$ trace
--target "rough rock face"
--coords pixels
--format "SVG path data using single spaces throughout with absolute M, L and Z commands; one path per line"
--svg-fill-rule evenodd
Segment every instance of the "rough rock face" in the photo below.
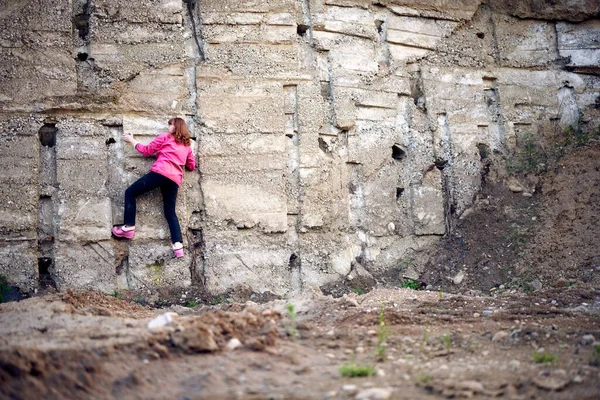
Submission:
M 600 28 L 598 2 L 434 0 L 406 1 L 330 0 L 214 1 L 142 0 L 0 0 L 0 154 L 1 158 L 0 273 L 26 292 L 49 280 L 59 288 L 134 289 L 202 283 L 214 294 L 243 286 L 280 295 L 352 277 L 354 271 L 373 275 L 396 267 L 412 254 L 436 242 L 446 232 L 447 220 L 468 210 L 480 190 L 486 166 L 482 160 L 492 154 L 499 165 L 531 136 L 551 140 L 567 127 L 595 130 L 600 120 Z M 152 165 L 120 140 L 124 132 L 134 133 L 142 143 L 165 131 L 168 117 L 185 116 L 192 131 L 199 169 L 185 175 L 177 210 L 187 242 L 185 259 L 172 259 L 159 193 L 139 198 L 136 239 L 128 244 L 110 238 L 111 225 L 122 223 L 123 190 Z

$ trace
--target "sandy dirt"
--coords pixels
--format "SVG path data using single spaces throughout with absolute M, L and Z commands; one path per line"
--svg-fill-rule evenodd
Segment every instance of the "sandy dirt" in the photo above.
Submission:
M 390 398 L 399 399 L 474 398 L 494 397 L 517 399 L 597 399 L 600 392 L 600 355 L 598 349 L 600 334 L 600 290 L 578 286 L 526 294 L 477 297 L 404 289 L 378 289 L 363 295 L 351 294 L 337 299 L 330 296 L 315 295 L 293 300 L 297 317 L 292 320 L 283 300 L 259 304 L 252 302 L 188 308 L 178 306 L 152 310 L 101 293 L 72 291 L 0 305 L 0 397 L 15 399 L 200 399 L 229 398 L 252 399 Z M 374 375 L 363 377 L 342 377 L 339 368 L 346 363 L 374 367 Z M 172 322 L 163 327 L 149 330 L 147 322 L 166 312 L 177 313 Z M 239 340 L 240 348 L 226 348 L 233 338 Z M 544 353 L 548 359 L 540 362 L 533 357 Z
M 250 293 L 207 298 L 201 288 L 189 288 L 186 293 L 165 291 L 145 297 L 137 293 L 124 293 L 114 297 L 103 293 L 76 291 L 53 293 L 50 286 L 32 298 L 0 304 L 0 399 L 432 399 L 455 398 L 555 399 L 600 399 L 600 254 L 598 236 L 600 216 L 600 144 L 593 143 L 570 153 L 542 174 L 517 177 L 531 196 L 510 192 L 503 182 L 491 176 L 469 215 L 452 221 L 452 230 L 434 250 L 415 256 L 412 267 L 424 269 L 419 291 L 401 287 L 403 270 L 377 278 L 376 288 L 360 295 L 342 283 L 333 296 L 310 292 L 288 300 Z M 172 312 L 170 323 L 150 330 L 148 322 Z M 358 371 L 360 366 L 368 376 L 344 376 L 343 371 Z

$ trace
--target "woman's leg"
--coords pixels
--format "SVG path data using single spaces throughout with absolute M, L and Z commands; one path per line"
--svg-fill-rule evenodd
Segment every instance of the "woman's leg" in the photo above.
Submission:
M 166 182 L 161 186 L 161 190 L 163 198 L 164 208 L 164 213 L 168 223 L 171 235 L 172 243 L 182 242 L 182 236 L 179 222 L 176 213 L 176 200 L 179 186 L 175 183 L 167 178 L 164 178 Z
M 124 221 L 124 225 L 131 226 L 135 226 L 136 212 L 136 198 L 141 195 L 159 187 L 165 178 L 159 174 L 152 172 L 148 173 L 129 186 L 125 192 Z

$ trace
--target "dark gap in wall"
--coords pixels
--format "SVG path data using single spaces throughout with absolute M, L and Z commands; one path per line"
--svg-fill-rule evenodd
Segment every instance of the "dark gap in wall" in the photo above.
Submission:
M 348 185 L 348 189 L 350 194 L 355 194 L 357 189 L 356 184 L 353 182 L 349 182 Z
M 105 143 L 107 145 L 108 145 L 116 143 L 116 140 L 114 138 L 110 138 L 106 140 Z
M 485 160 L 489 154 L 490 153 L 490 149 L 488 145 L 481 143 L 479 143 L 475 146 L 477 146 L 479 153 L 481 161 Z
M 302 37 L 304 37 L 309 30 L 311 28 L 307 25 L 301 24 L 298 24 L 297 27 L 297 34 Z
M 38 258 L 38 262 L 39 284 L 40 288 L 46 288 L 51 287 L 56 288 L 56 284 L 54 281 L 50 272 L 51 268 L 53 268 L 54 264 L 54 259 L 46 257 L 42 257 Z
M 324 153 L 329 154 L 331 153 L 331 151 L 326 141 L 319 137 L 318 140 L 319 147 Z
M 293 270 L 298 268 L 300 259 L 299 258 L 295 253 L 292 253 L 289 259 L 289 261 L 288 265 L 290 270 Z
M 399 200 L 403 194 L 405 190 L 404 188 L 396 188 L 396 199 Z
M 127 270 L 128 260 L 128 255 L 125 255 L 117 265 L 115 271 L 117 275 L 121 275 L 123 272 Z
M 90 4 L 89 0 L 83 5 L 83 12 L 74 16 L 72 22 L 75 27 L 78 31 L 79 36 L 82 40 L 86 40 L 89 34 L 89 22 L 91 15 Z
M 392 147 L 392 158 L 396 160 L 401 160 L 405 158 L 406 154 L 406 153 L 399 145 L 395 144 Z
M 383 27 L 384 21 L 380 20 L 376 20 L 375 23 L 375 25 L 379 34 L 381 35 L 383 32 Z
M 439 159 L 438 158 L 435 162 L 435 165 L 438 170 L 442 170 L 447 166 L 448 162 L 447 160 Z
M 204 61 L 206 60 L 204 51 L 202 43 L 203 38 L 201 21 L 199 20 L 200 27 L 197 29 L 195 16 L 196 16 L 195 10 L 196 8 L 196 0 L 182 0 L 186 3 L 188 12 L 192 27 L 192 32 L 198 51 L 200 60 Z
M 476 33 L 476 35 L 479 39 L 483 39 L 485 38 L 485 34 L 483 32 L 480 32 Z
M 58 130 L 54 124 L 47 123 L 42 126 L 38 132 L 39 139 L 42 146 L 49 147 L 54 147 L 56 143 L 56 136 Z
M 325 81 L 321 81 L 320 87 L 321 95 L 325 100 L 329 100 L 330 99 L 332 94 L 331 91 L 331 86 L 329 82 Z
M 77 59 L 80 61 L 86 61 L 88 58 L 88 54 L 86 53 L 81 53 L 81 52 L 77 54 Z

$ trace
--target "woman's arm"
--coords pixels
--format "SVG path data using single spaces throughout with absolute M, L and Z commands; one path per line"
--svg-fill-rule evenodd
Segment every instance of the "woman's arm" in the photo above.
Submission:
M 190 146 L 190 149 L 187 156 L 186 165 L 186 169 L 190 170 L 188 171 L 193 171 L 196 167 L 196 161 L 195 156 Z
M 149 156 L 154 154 L 163 144 L 167 134 L 162 134 L 157 137 L 151 142 L 147 145 L 144 145 L 137 141 L 133 138 L 133 134 L 124 134 L 122 137 L 124 141 L 128 142 L 132 144 L 136 150 L 145 156 Z

